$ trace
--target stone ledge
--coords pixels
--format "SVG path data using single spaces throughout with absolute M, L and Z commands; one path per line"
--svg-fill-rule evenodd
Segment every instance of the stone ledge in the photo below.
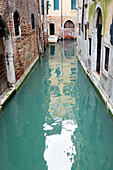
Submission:
M 33 68 L 39 59 L 39 57 L 38 55 L 34 61 L 33 61 L 29 67 L 24 73 L 20 79 L 16 82 L 15 86 L 15 90 L 18 91 L 18 90 L 21 86 L 24 81 L 27 77 L 30 72 Z
M 0 107 L 2 107 L 10 97 L 11 97 L 15 90 L 15 88 L 8 88 L 6 92 L 1 96 L 1 106 Z
M 39 58 L 39 56 L 36 57 L 36 58 L 25 72 L 21 79 L 20 80 L 16 82 L 16 84 L 14 88 L 8 88 L 5 93 L 1 96 L 0 97 L 1 98 L 0 103 L 1 101 L 0 106 L 0 113 L 2 110 L 2 108 L 4 105 L 14 93 L 14 92 L 18 91 L 18 90 L 21 86 L 24 81 L 27 77 L 37 62 Z

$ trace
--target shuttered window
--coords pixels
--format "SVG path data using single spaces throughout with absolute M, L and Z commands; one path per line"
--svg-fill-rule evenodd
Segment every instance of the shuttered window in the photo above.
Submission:
M 75 10 L 76 8 L 76 0 L 71 0 L 71 10 Z
M 54 10 L 59 10 L 59 0 L 54 0 Z

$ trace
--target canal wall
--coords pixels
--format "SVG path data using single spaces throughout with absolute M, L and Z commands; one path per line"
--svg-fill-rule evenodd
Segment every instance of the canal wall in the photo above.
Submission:
M 77 24 L 77 49 L 78 57 L 83 67 L 93 83 L 98 90 L 107 106 L 113 114 L 113 62 L 113 18 L 112 20 L 113 12 L 113 0 L 106 1 L 104 0 L 97 0 L 95 1 L 85 1 L 80 3 L 79 2 L 77 7 L 78 11 L 77 16 L 78 17 Z
M 22 1 L 14 0 L 1 0 L 0 3 L 0 42 L 1 40 L 0 47 L 0 62 L 3 61 L 0 65 L 0 105 L 2 106 L 9 97 L 13 92 L 14 91 L 18 89 L 18 88 L 26 77 L 34 65 L 38 60 L 40 58 L 40 54 L 42 54 L 46 48 L 48 41 L 47 19 L 47 15 L 46 0 L 44 0 L 42 5 L 42 1 L 32 0 L 34 1 L 26 0 L 28 1 L 20 0 Z M 45 6 L 44 13 L 43 13 L 41 5 Z
M 105 92 L 104 92 L 102 88 L 98 83 L 98 82 L 95 81 L 90 74 L 89 71 L 85 65 L 81 57 L 82 56 L 77 56 L 78 59 L 85 73 L 89 79 L 92 83 L 95 88 L 99 94 L 107 108 L 110 112 L 112 115 L 113 117 L 113 106 L 112 102 L 109 97 L 110 96 L 107 96 Z

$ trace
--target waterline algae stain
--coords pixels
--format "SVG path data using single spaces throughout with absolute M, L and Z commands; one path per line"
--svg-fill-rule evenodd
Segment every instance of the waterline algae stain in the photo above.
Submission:
M 46 170 L 44 169 L 53 170 L 79 170 L 83 169 L 90 170 L 100 170 L 113 169 L 113 151 L 112 147 L 113 135 L 113 120 L 95 89 L 92 85 L 83 71 L 76 57 L 76 41 L 64 41 L 57 44 L 51 44 L 47 50 L 41 63 L 37 63 L 25 81 L 25 82 L 19 90 L 2 110 L 3 114 L 0 118 L 0 170 Z

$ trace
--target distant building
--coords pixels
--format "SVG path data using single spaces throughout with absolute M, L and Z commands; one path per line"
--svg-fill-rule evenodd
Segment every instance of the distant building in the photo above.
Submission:
M 100 92 L 107 106 L 112 112 L 113 114 L 113 0 L 108 1 L 104 0 L 102 2 L 99 0 L 79 0 L 77 4 L 77 30 L 78 50 L 78 55 L 81 62 L 87 73 L 90 77 L 93 82 Z
M 34 1 L 26 0 L 28 1 L 23 0 L 19 1 L 15 0 L 1 0 L 0 3 L 0 104 L 2 105 L 3 102 L 2 99 L 5 94 L 8 90 L 10 88 L 14 89 L 18 87 L 31 68 L 38 59 L 40 54 L 44 51 L 44 48 L 46 48 L 48 35 L 47 37 L 47 13 L 46 0 L 32 0 Z M 42 10 L 41 6 L 45 6 L 44 13 Z
M 49 0 L 47 1 L 48 9 L 48 13 L 47 17 L 48 23 L 48 35 L 56 35 L 60 38 L 58 39 L 75 39 L 77 37 L 76 34 L 76 27 L 77 29 L 76 22 L 76 17 L 77 13 L 76 6 L 76 0 Z

